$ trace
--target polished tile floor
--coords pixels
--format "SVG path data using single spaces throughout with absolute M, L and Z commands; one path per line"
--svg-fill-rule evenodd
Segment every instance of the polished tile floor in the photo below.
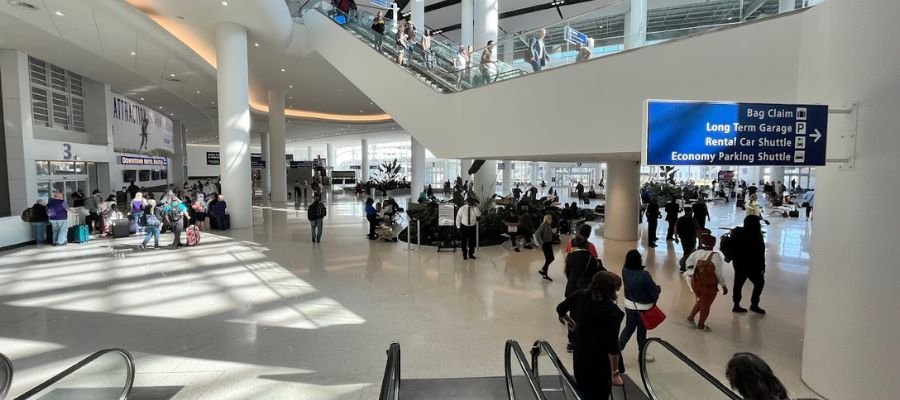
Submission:
M 478 261 L 463 261 L 459 253 L 438 253 L 432 248 L 407 250 L 407 244 L 366 241 L 362 206 L 355 197 L 335 195 L 330 201 L 322 244 L 312 244 L 305 209 L 254 207 L 254 228 L 219 234 L 204 233 L 200 246 L 176 251 L 166 250 L 136 251 L 140 239 L 94 240 L 87 244 L 62 247 L 23 248 L 0 253 L 0 351 L 12 359 L 16 372 L 12 394 L 18 394 L 97 349 L 121 346 L 135 354 L 138 388 L 174 388 L 174 399 L 377 399 L 388 344 L 399 340 L 403 350 L 403 376 L 411 378 L 498 376 L 503 375 L 503 343 L 510 338 L 519 340 L 526 349 L 534 339 L 545 338 L 561 351 L 565 347 L 565 333 L 553 312 L 565 289 L 561 259 L 551 266 L 552 284 L 541 280 L 536 271 L 544 259 L 538 250 L 513 253 L 507 245 L 480 249 Z M 663 289 L 660 305 L 671 318 L 650 335 L 666 339 L 720 379 L 724 379 L 723 366 L 732 353 L 748 350 L 764 356 L 795 396 L 815 397 L 799 378 L 808 270 L 809 224 L 803 219 L 772 218 L 768 233 L 768 271 L 763 303 L 769 315 L 732 315 L 729 298 L 718 298 L 708 323 L 713 332 L 696 331 L 683 321 L 692 304 L 692 295 L 677 271 L 678 247 L 661 240 L 658 249 L 645 248 L 646 243 L 603 241 L 601 224 L 596 224 L 593 239 L 607 268 L 619 272 L 627 249 L 639 248 L 651 273 Z M 736 225 L 732 204 L 712 206 L 714 228 Z M 674 379 L 684 372 L 672 363 L 658 363 L 659 379 Z M 624 352 L 631 375 L 639 381 L 634 341 Z M 664 223 L 658 233 L 664 238 Z

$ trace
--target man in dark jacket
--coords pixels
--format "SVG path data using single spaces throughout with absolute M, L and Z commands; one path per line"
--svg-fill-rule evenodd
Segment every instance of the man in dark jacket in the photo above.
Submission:
M 660 209 L 656 198 L 652 197 L 648 204 L 645 212 L 648 225 L 648 246 L 652 248 L 656 248 L 658 219 L 661 217 Z
M 683 257 L 679 260 L 680 272 L 686 272 L 686 266 L 685 262 L 692 252 L 696 249 L 697 241 L 699 234 L 699 228 L 695 219 L 691 208 L 685 208 L 685 214 L 677 220 L 675 230 L 676 228 L 676 241 L 681 243 L 683 251 Z
M 675 240 L 675 224 L 679 217 L 678 216 L 680 212 L 680 207 L 673 196 L 665 206 L 665 219 L 668 223 L 668 227 L 666 239 L 667 241 L 671 241 Z
M 726 257 L 732 259 L 735 272 L 733 291 L 733 312 L 744 313 L 748 311 L 740 306 L 742 298 L 742 286 L 749 279 L 753 285 L 750 310 L 760 314 L 765 314 L 765 310 L 759 307 L 760 297 L 765 284 L 764 278 L 765 268 L 765 253 L 766 247 L 764 238 L 761 231 L 761 219 L 757 216 L 749 215 L 745 217 L 743 227 L 737 227 L 732 231 L 730 249 Z
M 312 242 L 315 243 L 320 243 L 323 230 L 323 226 L 324 218 L 327 214 L 327 210 L 325 206 L 321 201 L 321 196 L 316 195 L 313 202 L 308 206 L 308 218 L 311 224 Z
M 700 196 L 697 200 L 692 206 L 694 219 L 696 220 L 699 229 L 705 229 L 706 221 L 711 221 L 707 205 L 704 197 Z

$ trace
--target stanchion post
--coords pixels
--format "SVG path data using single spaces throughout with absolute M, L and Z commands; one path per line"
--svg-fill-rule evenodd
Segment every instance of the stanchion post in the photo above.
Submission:
M 417 231 L 417 250 L 420 250 L 421 246 L 421 235 L 420 220 L 417 219 L 416 221 Z
M 411 225 L 409 225 L 407 231 L 408 229 L 407 240 L 407 250 L 410 251 L 411 251 Z

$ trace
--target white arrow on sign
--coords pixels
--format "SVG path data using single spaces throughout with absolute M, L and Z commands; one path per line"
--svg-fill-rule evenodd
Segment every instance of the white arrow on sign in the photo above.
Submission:
M 822 136 L 821 132 L 817 129 L 814 129 L 814 134 L 809 135 L 813 138 L 814 138 L 814 142 L 818 142 L 818 141 Z

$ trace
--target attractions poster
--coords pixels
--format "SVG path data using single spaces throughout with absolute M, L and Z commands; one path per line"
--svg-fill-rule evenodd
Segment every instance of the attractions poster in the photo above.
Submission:
M 172 120 L 160 113 L 120 95 L 114 93 L 112 105 L 112 128 L 115 152 L 170 158 L 174 157 L 173 124 Z

